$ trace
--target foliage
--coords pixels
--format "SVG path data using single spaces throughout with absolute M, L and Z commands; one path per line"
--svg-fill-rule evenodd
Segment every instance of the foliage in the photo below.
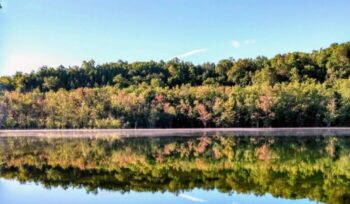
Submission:
M 208 63 L 197 65 L 175 59 L 168 62 L 141 62 L 129 63 L 122 61 L 98 65 L 93 61 L 84 61 L 81 67 L 61 67 L 55 68 L 43 67 L 29 74 L 17 73 L 11 77 L 6 76 L 0 77 L 0 128 L 126 128 L 217 127 L 271 127 L 350 126 L 350 42 L 341 44 L 333 44 L 328 48 L 310 53 L 295 52 L 276 56 L 270 59 L 263 57 L 252 59 L 240 59 L 236 61 L 232 59 L 221 60 L 218 64 Z
M 95 88 L 81 88 L 68 91 L 63 89 L 43 93 L 37 90 L 25 93 L 13 92 L 4 92 L 1 97 L 0 110 L 1 128 L 147 128 L 208 127 L 280 127 L 347 126 L 350 122 L 350 79 L 340 80 L 332 87 L 310 80 L 303 82 L 282 83 L 274 85 L 254 85 L 242 87 L 238 86 L 228 87 L 218 87 L 211 85 L 194 87 L 187 85 L 172 88 L 146 85 L 134 86 L 122 89 L 113 87 Z

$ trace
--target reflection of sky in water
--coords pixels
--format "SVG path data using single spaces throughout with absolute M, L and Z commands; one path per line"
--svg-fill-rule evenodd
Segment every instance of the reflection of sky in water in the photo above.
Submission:
M 20 184 L 20 182 L 0 179 L 0 204 L 35 204 L 48 203 L 52 204 L 89 203 L 109 203 L 144 204 L 165 203 L 169 204 L 174 203 L 199 203 L 232 204 L 252 204 L 256 203 L 281 204 L 287 204 L 291 203 L 295 204 L 314 203 L 317 202 L 311 202 L 306 199 L 302 200 L 286 200 L 278 198 L 274 198 L 268 194 L 265 196 L 258 197 L 253 195 L 235 194 L 230 195 L 218 192 L 217 190 L 211 191 L 195 190 L 183 193 L 177 196 L 171 193 L 146 193 L 133 192 L 122 194 L 118 192 L 100 191 L 97 195 L 93 194 L 87 194 L 86 190 L 69 188 L 65 190 L 61 188 L 52 188 L 51 190 L 41 187 L 43 186 L 32 183 L 26 184 Z

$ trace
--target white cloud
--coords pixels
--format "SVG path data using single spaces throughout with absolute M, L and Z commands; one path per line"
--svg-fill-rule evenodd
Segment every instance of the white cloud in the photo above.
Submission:
M 240 48 L 242 44 L 247 45 L 251 45 L 256 43 L 256 40 L 254 39 L 248 39 L 246 40 L 241 42 L 237 40 L 232 40 L 231 43 L 232 47 L 236 48 L 236 49 Z
M 198 198 L 185 194 L 181 194 L 178 196 L 188 200 L 195 202 L 204 203 L 209 201 Z
M 183 58 L 191 56 L 199 53 L 205 52 L 209 49 L 203 48 L 201 49 L 197 49 L 184 53 L 181 54 L 174 57 L 173 58 L 177 57 L 178 58 Z
M 239 48 L 240 46 L 240 42 L 235 40 L 232 41 L 232 46 L 235 48 Z
M 255 44 L 256 42 L 256 40 L 254 39 L 249 39 L 245 41 L 245 44 Z

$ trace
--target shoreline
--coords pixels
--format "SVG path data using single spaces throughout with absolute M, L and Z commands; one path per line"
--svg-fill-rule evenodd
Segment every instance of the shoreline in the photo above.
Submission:
M 218 134 L 232 136 L 350 136 L 350 127 L 333 127 L 329 128 L 323 127 L 319 127 L 315 128 L 205 128 L 161 129 L 28 129 L 0 130 L 0 137 L 151 137 L 192 136 L 212 136 Z

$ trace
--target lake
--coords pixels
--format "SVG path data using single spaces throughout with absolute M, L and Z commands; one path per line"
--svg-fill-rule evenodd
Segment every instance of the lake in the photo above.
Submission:
M 220 203 L 235 204 L 268 203 L 350 203 L 350 129 L 305 129 L 213 129 L 201 130 L 197 129 L 183 130 L 115 130 L 47 131 L 0 131 L 0 203 L 28 204 L 53 203 L 127 203 Z

